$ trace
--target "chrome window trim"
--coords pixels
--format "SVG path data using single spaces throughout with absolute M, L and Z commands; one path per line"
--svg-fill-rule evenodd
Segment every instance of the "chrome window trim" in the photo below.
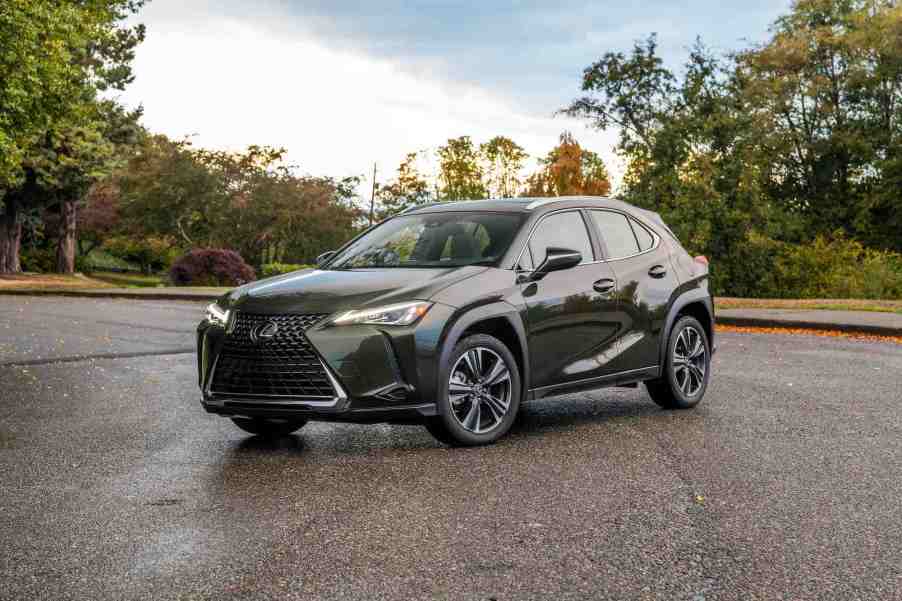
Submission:
M 543 215 L 534 223 L 520 252 L 518 253 L 513 265 L 510 269 L 516 271 L 523 253 L 527 250 L 530 242 L 538 226 L 547 218 L 553 215 L 566 212 L 574 212 L 581 213 L 582 207 L 569 207 L 547 212 Z M 581 262 L 577 267 L 601 262 L 604 260 L 595 259 L 591 235 L 588 229 L 590 226 L 580 213 L 580 218 L 586 228 L 586 233 L 592 249 L 594 260 Z M 520 270 L 520 273 L 530 273 L 534 270 Z M 555 200 L 549 202 L 555 202 Z

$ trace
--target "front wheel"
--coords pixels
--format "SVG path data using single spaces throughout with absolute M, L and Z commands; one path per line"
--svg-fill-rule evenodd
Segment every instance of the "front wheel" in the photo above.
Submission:
M 696 319 L 690 316 L 684 316 L 674 324 L 667 346 L 661 377 L 646 382 L 646 387 L 652 400 L 660 406 L 667 409 L 688 409 L 698 404 L 704 396 L 710 376 L 710 345 L 704 329 Z
M 519 408 L 521 392 L 521 379 L 516 361 L 510 350 L 499 340 L 484 333 L 465 338 L 455 348 L 446 364 L 442 366 L 438 401 L 439 415 L 431 419 L 426 426 L 430 433 L 441 442 L 456 446 L 475 446 L 493 443 L 509 430 L 516 417 Z
M 242 430 L 251 434 L 272 438 L 286 436 L 302 428 L 307 422 L 307 420 L 286 420 L 280 421 L 263 419 L 237 418 L 232 418 L 233 423 Z

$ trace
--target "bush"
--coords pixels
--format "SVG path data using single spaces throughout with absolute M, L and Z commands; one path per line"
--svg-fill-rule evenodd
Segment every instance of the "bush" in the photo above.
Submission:
M 146 274 L 167 269 L 178 256 L 179 251 L 173 238 L 167 236 L 159 237 L 152 236 L 141 239 L 137 239 L 126 236 L 118 236 L 107 239 L 103 244 L 103 249 L 112 255 L 124 261 L 138 264 L 142 272 Z
M 893 299 L 902 297 L 902 254 L 869 249 L 837 232 L 833 237 L 819 236 L 809 244 L 789 244 L 754 234 L 726 257 L 716 258 L 712 261 L 712 277 L 717 293 L 731 296 L 769 298 Z
M 312 265 L 302 264 L 295 264 L 279 263 L 266 263 L 261 266 L 261 277 L 267 278 L 313 267 Z
M 42 248 L 23 248 L 20 255 L 21 270 L 25 272 L 50 273 L 56 271 L 56 249 Z
M 194 249 L 176 261 L 169 272 L 170 281 L 177 286 L 236 286 L 255 280 L 255 272 L 243 259 L 237 252 L 225 249 Z

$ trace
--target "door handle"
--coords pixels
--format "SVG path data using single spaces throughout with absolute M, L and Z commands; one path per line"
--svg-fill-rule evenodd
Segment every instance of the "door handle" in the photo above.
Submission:
M 662 278 L 666 275 L 667 271 L 664 266 L 659 264 L 654 266 L 650 268 L 648 272 L 649 276 L 656 278 Z
M 597 281 L 593 284 L 593 289 L 600 293 L 606 293 L 612 291 L 615 287 L 615 281 L 609 278 L 605 278 Z

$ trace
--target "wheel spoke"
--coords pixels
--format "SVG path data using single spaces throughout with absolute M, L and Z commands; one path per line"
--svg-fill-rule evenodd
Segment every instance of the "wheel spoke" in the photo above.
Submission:
M 500 420 L 507 411 L 510 404 L 502 400 L 489 394 L 484 397 L 486 404 L 490 407 Z
M 484 398 L 481 399 L 488 408 L 494 418 L 493 425 L 501 420 L 503 416 L 503 412 L 499 413 L 498 409 L 492 401 L 488 398 Z
M 491 387 L 510 379 L 510 373 L 506 365 L 502 360 L 497 360 L 493 366 L 489 374 L 485 378 L 485 385 Z
M 701 337 L 697 335 L 695 344 L 690 354 L 689 353 L 689 358 L 693 359 L 701 356 L 704 352 L 704 346 Z
M 473 400 L 469 410 L 462 423 L 465 428 L 478 433 L 479 421 L 481 413 L 480 410 L 480 402 L 477 400 Z
M 465 362 L 471 374 L 472 380 L 477 381 L 481 376 L 481 358 L 480 353 L 481 349 L 478 348 L 467 351 L 464 357 Z
M 449 385 L 449 394 L 454 395 L 471 394 L 473 391 L 473 386 L 465 384 L 458 382 L 452 381 Z

